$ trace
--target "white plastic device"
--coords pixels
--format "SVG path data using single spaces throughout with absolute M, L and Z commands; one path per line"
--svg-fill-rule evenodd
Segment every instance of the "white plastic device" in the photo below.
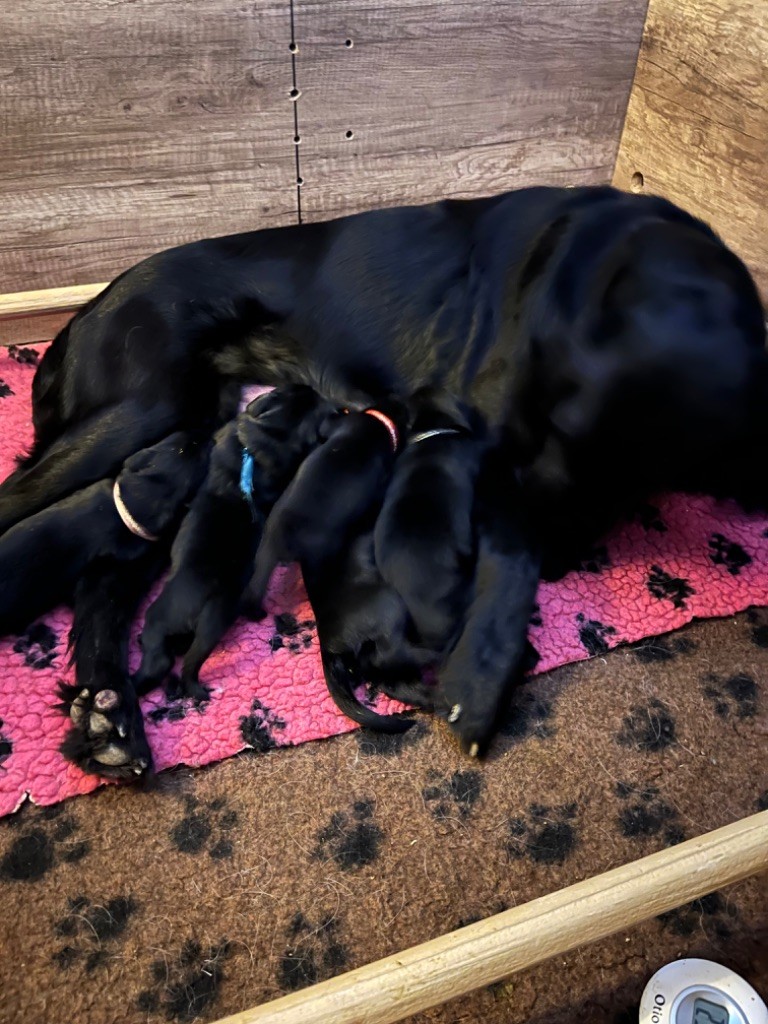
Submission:
M 682 959 L 662 967 L 650 980 L 641 998 L 639 1024 L 768 1024 L 768 1008 L 755 990 L 744 979 L 724 966 L 702 959 Z

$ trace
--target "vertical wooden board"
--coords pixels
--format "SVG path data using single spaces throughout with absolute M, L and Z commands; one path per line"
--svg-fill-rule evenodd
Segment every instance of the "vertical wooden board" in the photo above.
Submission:
M 303 216 L 308 219 L 324 219 L 354 210 L 399 203 L 428 201 L 445 196 L 468 197 L 538 183 L 577 184 L 603 182 L 610 178 L 642 33 L 646 0 L 561 0 L 488 0 L 481 4 L 459 0 L 388 0 L 387 4 L 366 0 L 294 0 L 300 144 L 299 149 Z
M 0 198 L 3 213 L 0 240 L 0 293 L 108 279 L 150 252 L 197 237 L 295 221 L 296 215 L 290 41 L 290 0 L 132 0 L 19 0 L 0 5 Z
M 768 2 L 761 0 L 650 0 L 648 17 L 613 180 L 617 186 L 664 195 L 709 222 L 749 265 L 768 302 L 768 205 L 766 187 L 768 176 Z

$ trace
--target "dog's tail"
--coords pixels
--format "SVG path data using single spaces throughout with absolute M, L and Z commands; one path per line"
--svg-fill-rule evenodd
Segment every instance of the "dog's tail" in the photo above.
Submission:
M 363 726 L 382 732 L 393 734 L 405 732 L 415 724 L 415 720 L 409 716 L 398 714 L 388 716 L 379 714 L 359 702 L 353 690 L 362 681 L 351 671 L 345 657 L 337 654 L 332 655 L 322 651 L 323 666 L 328 690 L 335 704 L 347 717 Z

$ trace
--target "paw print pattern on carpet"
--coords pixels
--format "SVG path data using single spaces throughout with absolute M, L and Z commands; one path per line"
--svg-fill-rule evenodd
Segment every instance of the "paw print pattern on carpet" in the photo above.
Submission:
M 59 640 L 55 632 L 43 622 L 36 622 L 30 626 L 14 640 L 13 651 L 18 654 L 23 654 L 25 665 L 35 669 L 45 669 L 50 667 L 56 659 Z
M 381 755 L 387 757 L 398 756 L 421 741 L 429 733 L 429 727 L 423 720 L 419 720 L 406 732 L 390 734 L 362 728 L 356 732 L 360 754 L 364 756 L 370 756 Z
M 656 753 L 666 749 L 676 743 L 676 724 L 669 708 L 661 701 L 653 697 L 645 706 L 635 706 L 629 715 L 625 717 L 618 738 L 620 744 L 640 751 Z
M 171 722 L 182 721 L 193 712 L 198 715 L 204 715 L 209 705 L 209 701 L 192 700 L 178 696 L 169 698 L 167 703 L 154 708 L 147 715 L 148 719 L 155 724 L 166 721 Z
M 560 865 L 569 857 L 578 844 L 578 836 L 574 821 L 577 811 L 576 803 L 552 807 L 534 804 L 529 807 L 527 816 L 511 818 L 508 824 L 508 837 L 506 848 L 510 857 L 517 859 L 526 858 L 540 864 L 551 865 Z
M 618 813 L 618 822 L 621 833 L 627 838 L 638 839 L 662 836 L 666 846 L 676 845 L 685 840 L 686 836 L 680 822 L 677 810 L 661 798 L 657 788 L 651 786 L 639 789 L 625 782 L 618 782 L 616 786 L 616 793 L 623 805 Z
M 685 609 L 687 599 L 693 596 L 696 592 L 686 579 L 673 576 L 654 563 L 648 576 L 647 587 L 652 596 L 660 600 L 670 600 L 676 609 Z
M 351 812 L 335 812 L 327 826 L 318 832 L 314 856 L 322 860 L 334 859 L 341 869 L 346 871 L 360 868 L 374 862 L 378 857 L 384 834 L 373 820 L 374 800 L 364 799 L 354 803 Z
M 289 927 L 287 935 L 287 946 L 280 959 L 278 970 L 278 982 L 282 990 L 290 992 L 298 990 L 334 976 L 346 969 L 349 962 L 349 953 L 338 937 L 338 921 L 332 916 L 325 917 L 317 925 L 313 925 L 301 912 L 297 912 Z
M 425 804 L 434 818 L 444 820 L 458 817 L 463 820 L 468 819 L 473 809 L 480 799 L 483 791 L 484 783 L 481 771 L 474 769 L 455 771 L 452 776 L 442 779 L 432 773 L 432 784 L 423 789 L 422 794 Z
M 516 699 L 507 719 L 502 725 L 499 731 L 501 735 L 520 742 L 531 737 L 545 739 L 555 735 L 557 729 L 550 723 L 554 713 L 551 702 L 543 699 L 531 692 L 527 692 Z
M 204 947 L 195 939 L 188 939 L 175 959 L 153 961 L 151 967 L 152 985 L 138 995 L 137 1006 L 142 1013 L 162 1013 L 165 1019 L 183 1024 L 190 1024 L 204 1014 L 216 1000 L 220 986 L 224 978 L 223 964 L 231 952 L 231 944 L 225 939 L 214 945 Z
M 194 798 L 187 798 L 187 814 L 171 830 L 169 834 L 174 848 L 183 853 L 197 855 L 204 851 L 214 860 L 229 859 L 233 853 L 233 844 L 230 837 L 231 830 L 235 827 L 238 821 L 237 812 L 228 808 L 226 800 L 222 798 L 216 798 L 202 805 Z
M 300 621 L 293 615 L 289 613 L 284 613 L 274 616 L 275 632 L 269 642 L 272 651 L 285 647 L 292 653 L 297 654 L 311 646 L 315 635 L 316 623 L 311 619 Z
M 63 807 L 57 805 L 38 812 L 37 822 L 22 826 L 21 834 L 15 838 L 0 862 L 0 880 L 34 882 L 42 878 L 60 862 L 73 863 L 79 861 L 90 852 L 90 844 L 86 841 L 77 841 L 78 823 L 71 815 L 62 813 Z M 47 822 L 56 822 L 50 826 Z
M 696 650 L 696 643 L 684 636 L 663 636 L 659 637 L 649 637 L 630 647 L 631 652 L 638 661 L 648 664 L 670 661 L 678 656 L 689 654 Z
M 703 691 L 713 704 L 715 712 L 718 716 L 724 719 L 736 718 L 741 719 L 754 718 L 757 713 L 759 693 L 759 687 L 755 680 L 747 674 L 738 674 L 724 680 L 715 675 L 709 675 L 706 680 Z
M 708 933 L 712 930 L 719 941 L 728 941 L 732 933 L 729 922 L 738 918 L 738 912 L 735 906 L 726 900 L 720 892 L 713 892 L 680 907 L 659 915 L 658 919 L 664 927 L 680 937 L 689 938 L 698 932 Z
M 251 705 L 251 710 L 249 715 L 241 717 L 240 722 L 241 735 L 247 746 L 260 753 L 275 749 L 278 745 L 274 737 L 274 730 L 283 730 L 286 726 L 286 722 L 278 716 L 272 713 L 258 698 L 254 698 Z
M 714 533 L 709 541 L 710 559 L 714 565 L 723 565 L 732 576 L 740 575 L 742 569 L 751 564 L 753 559 L 741 545 L 728 539 L 720 533 Z
M 69 909 L 67 914 L 54 925 L 56 936 L 69 939 L 69 943 L 54 952 L 52 959 L 60 969 L 67 970 L 77 963 L 82 963 L 87 974 L 103 965 L 116 954 L 118 945 L 137 906 L 131 896 L 122 896 L 94 903 L 83 895 L 69 900 Z
M 616 635 L 615 627 L 604 624 L 596 620 L 587 620 L 583 614 L 579 613 L 576 618 L 579 625 L 579 638 L 582 645 L 592 657 L 605 653 L 609 650 L 610 646 L 606 638 Z

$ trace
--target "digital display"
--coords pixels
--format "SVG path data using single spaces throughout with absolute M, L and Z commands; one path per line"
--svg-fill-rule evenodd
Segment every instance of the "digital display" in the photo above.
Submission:
M 730 1014 L 728 1009 L 722 1005 L 716 1004 L 706 999 L 698 997 L 694 1003 L 692 1024 L 729 1024 L 730 1020 Z

